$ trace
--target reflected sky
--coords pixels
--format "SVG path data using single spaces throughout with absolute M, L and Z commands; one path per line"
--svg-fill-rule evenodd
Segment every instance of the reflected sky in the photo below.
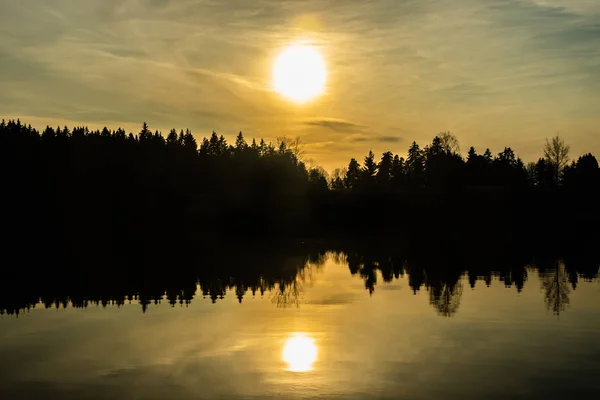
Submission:
M 445 319 L 432 309 L 430 294 L 425 290 L 413 293 L 407 275 L 386 284 L 380 280 L 371 296 L 360 277 L 348 274 L 348 265 L 330 256 L 323 266 L 307 275 L 296 285 L 297 302 L 290 307 L 280 307 L 268 291 L 264 296 L 247 294 L 242 305 L 232 294 L 215 303 L 199 299 L 188 305 L 151 304 L 144 315 L 137 304 L 106 308 L 91 306 L 84 309 L 34 309 L 21 315 L 0 317 L 0 398 L 91 399 L 221 399 L 329 398 L 360 399 L 387 398 L 444 399 L 588 397 L 598 391 L 595 378 L 600 371 L 600 347 L 596 341 L 600 331 L 600 288 L 597 282 L 582 282 L 570 294 L 569 310 L 558 316 L 546 308 L 544 280 L 531 278 L 520 293 L 495 280 L 488 287 L 480 281 L 471 289 L 466 277 L 461 278 L 460 311 Z

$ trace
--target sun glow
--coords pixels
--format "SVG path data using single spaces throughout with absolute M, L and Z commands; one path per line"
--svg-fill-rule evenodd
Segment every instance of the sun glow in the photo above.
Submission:
M 282 360 L 288 364 L 288 370 L 295 372 L 303 372 L 310 371 L 314 362 L 316 361 L 318 351 L 313 339 L 302 333 L 296 333 L 287 339 L 282 351 Z
M 273 79 L 272 83 L 275 90 L 284 96 L 297 103 L 304 103 L 323 93 L 325 86 L 327 75 L 325 63 L 322 56 L 316 47 L 306 44 L 295 44 L 286 48 L 279 54 L 275 60 L 273 68 Z

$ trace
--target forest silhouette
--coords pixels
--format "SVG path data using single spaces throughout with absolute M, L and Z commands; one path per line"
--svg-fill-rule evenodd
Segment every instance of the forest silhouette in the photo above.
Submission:
M 278 138 L 276 144 L 253 140 L 249 145 L 240 132 L 232 146 L 214 132 L 198 146 L 192 132 L 171 130 L 165 138 L 159 131 L 151 132 L 145 122 L 139 134 L 127 134 L 123 129 L 90 131 L 87 127 L 46 128 L 41 133 L 17 120 L 0 123 L 0 139 L 5 209 L 13 238 L 37 236 L 82 246 L 107 242 L 142 246 L 146 240 L 188 240 L 244 237 L 313 237 L 326 235 L 373 236 L 401 235 L 433 225 L 464 224 L 470 218 L 480 218 L 489 225 L 517 223 L 530 228 L 538 228 L 547 221 L 554 230 L 564 228 L 581 229 L 599 220 L 597 206 L 600 183 L 600 172 L 596 158 L 588 153 L 569 164 L 569 146 L 558 136 L 547 142 L 541 159 L 526 165 L 508 146 L 494 157 L 488 148 L 481 155 L 471 146 L 465 159 L 461 155 L 457 138 L 449 132 L 438 134 L 424 149 L 413 141 L 405 157 L 385 151 L 378 161 L 370 150 L 362 164 L 353 158 L 346 168 L 334 170 L 330 177 L 321 167 L 308 168 L 302 159 L 303 149 L 299 139 Z
M 94 131 L 84 127 L 47 128 L 41 132 L 16 120 L 3 121 L 0 125 L 0 156 L 3 192 L 1 203 L 3 218 L 0 311 L 14 313 L 31 307 L 41 301 L 47 306 L 124 303 L 136 299 L 144 307 L 165 297 L 172 304 L 190 302 L 199 283 L 202 292 L 214 301 L 233 289 L 240 301 L 246 291 L 259 292 L 279 288 L 278 304 L 294 303 L 293 284 L 308 260 L 319 260 L 329 250 L 346 258 L 351 273 L 361 275 L 369 292 L 374 290 L 378 270 L 385 280 L 408 273 L 413 291 L 426 286 L 432 303 L 441 315 L 452 315 L 459 306 L 461 275 L 468 274 L 470 282 L 498 275 L 507 284 L 522 288 L 527 266 L 533 263 L 542 271 L 560 271 L 546 281 L 548 307 L 558 314 L 568 302 L 568 291 L 576 287 L 578 276 L 588 280 L 597 277 L 599 261 L 593 249 L 598 238 L 600 171 L 595 157 L 589 153 L 569 162 L 569 146 L 558 136 L 547 140 L 540 160 L 526 164 L 508 147 L 494 156 L 488 148 L 481 155 L 472 146 L 463 158 L 456 136 L 443 131 L 423 148 L 413 141 L 405 157 L 385 151 L 378 161 L 371 150 L 361 164 L 355 159 L 329 176 L 323 169 L 306 167 L 301 141 L 282 137 L 274 143 L 252 140 L 249 144 L 240 132 L 233 145 L 214 132 L 198 144 L 190 131 L 170 131 L 166 137 L 144 124 L 140 132 L 127 134 L 123 129 Z

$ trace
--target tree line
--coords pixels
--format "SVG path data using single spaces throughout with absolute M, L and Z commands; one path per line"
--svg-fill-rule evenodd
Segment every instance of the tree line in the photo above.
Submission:
M 539 161 L 526 164 L 508 146 L 494 156 L 488 148 L 480 154 L 473 146 L 462 156 L 457 138 L 450 132 L 439 133 L 423 148 L 413 141 L 405 156 L 385 151 L 378 160 L 370 150 L 362 163 L 352 158 L 346 168 L 336 169 L 330 176 L 320 167 L 306 167 L 301 140 L 279 137 L 274 144 L 257 139 L 247 142 L 241 131 L 233 144 L 214 132 L 198 143 L 191 132 L 172 130 L 165 136 L 144 124 L 138 134 L 127 133 L 122 129 L 91 130 L 86 127 L 46 128 L 41 132 L 17 120 L 0 122 L 0 168 L 3 188 L 2 209 L 4 213 L 3 247 L 23 261 L 43 257 L 61 257 L 84 263 L 95 253 L 97 259 L 117 253 L 136 253 L 137 257 L 170 259 L 175 248 L 180 252 L 191 251 L 199 245 L 227 239 L 333 237 L 397 237 L 409 240 L 419 235 L 452 237 L 460 233 L 488 234 L 501 231 L 500 240 L 520 240 L 533 231 L 560 246 L 563 237 L 572 238 L 579 232 L 587 238 L 586 231 L 600 220 L 598 209 L 600 174 L 596 158 L 591 153 L 569 160 L 569 146 L 558 136 L 547 140 Z
M 299 143 L 285 138 L 279 138 L 276 144 L 252 141 L 248 144 L 240 132 L 233 146 L 215 133 L 201 141 L 199 147 L 190 131 L 170 131 L 166 138 L 157 131 L 152 132 L 145 123 L 140 132 L 134 135 L 121 129 L 113 131 L 106 128 L 94 131 L 84 127 L 45 128 L 42 132 L 13 120 L 0 123 L 1 168 L 6 202 L 3 210 L 12 210 L 19 215 L 12 228 L 24 235 L 31 233 L 31 225 L 41 228 L 51 227 L 74 235 L 63 239 L 77 241 L 82 235 L 94 240 L 103 240 L 108 236 L 118 235 L 133 239 L 171 231 L 178 236 L 192 227 L 195 235 L 237 232 L 242 235 L 259 235 L 275 231 L 292 230 L 307 212 L 307 196 L 320 189 L 321 177 L 299 160 Z
M 347 168 L 334 170 L 330 182 L 331 190 L 378 191 L 398 191 L 428 188 L 433 189 L 449 189 L 453 187 L 465 187 L 490 186 L 519 188 L 532 187 L 547 189 L 562 187 L 573 189 L 595 189 L 599 183 L 598 161 L 590 152 L 569 163 L 570 146 L 559 135 L 546 140 L 543 150 L 543 156 L 536 162 L 524 163 L 509 146 L 494 156 L 488 147 L 481 155 L 473 146 L 469 149 L 465 160 L 461 155 L 458 139 L 451 132 L 443 132 L 434 137 L 431 143 L 422 148 L 415 142 L 410 145 L 406 158 L 390 151 L 383 153 L 379 161 L 375 159 L 374 153 L 370 150 L 362 165 L 355 159 L 351 159 Z

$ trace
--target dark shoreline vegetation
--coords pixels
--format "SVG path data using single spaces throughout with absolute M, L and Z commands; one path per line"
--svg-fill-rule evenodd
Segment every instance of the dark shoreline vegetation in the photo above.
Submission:
M 407 273 L 413 290 L 426 287 L 440 315 L 451 315 L 450 304 L 461 275 L 467 273 L 472 283 L 479 278 L 489 283 L 493 275 L 520 290 L 527 277 L 526 265 L 535 264 L 540 271 L 562 271 L 573 289 L 580 279 L 596 279 L 598 271 L 598 238 L 600 174 L 595 156 L 587 153 L 569 164 L 568 147 L 558 136 L 548 141 L 544 149 L 545 157 L 527 165 L 508 147 L 494 157 L 488 149 L 480 156 L 472 147 L 464 159 L 453 134 L 441 133 L 422 149 L 413 142 L 405 159 L 387 151 L 378 162 L 371 151 L 362 164 L 352 159 L 347 168 L 334 171 L 329 178 L 321 168 L 307 168 L 302 159 L 301 142 L 280 137 L 275 144 L 246 142 L 240 132 L 233 146 L 215 134 L 198 144 L 190 132 L 171 131 L 166 138 L 144 125 L 138 135 L 128 134 L 122 129 L 91 131 L 84 127 L 36 130 L 17 121 L 1 121 L 0 130 L 3 223 L 0 312 L 17 313 L 42 301 L 47 306 L 123 303 L 136 298 L 144 307 L 164 297 L 172 304 L 191 302 L 198 282 L 203 292 L 214 301 L 233 290 L 240 299 L 248 289 L 259 292 L 278 287 L 286 304 L 286 292 L 309 261 L 317 265 L 328 251 L 346 258 L 351 272 L 363 277 L 367 290 L 374 291 L 377 269 L 386 281 Z M 556 286 L 548 289 L 563 299 L 567 281 L 556 278 Z M 563 300 L 548 305 L 556 313 L 561 312 Z

